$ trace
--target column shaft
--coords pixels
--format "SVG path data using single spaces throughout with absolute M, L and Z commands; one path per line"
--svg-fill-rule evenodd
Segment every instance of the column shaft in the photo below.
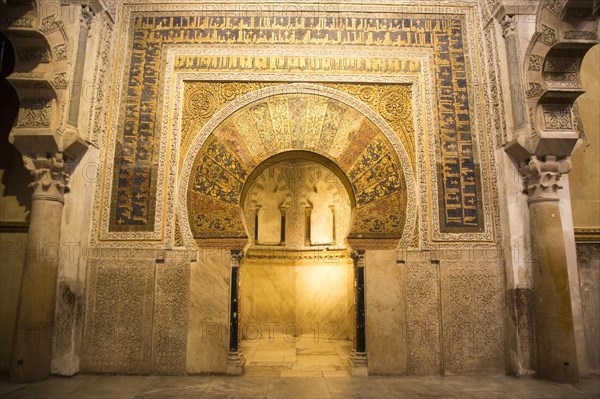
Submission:
M 57 154 L 52 158 L 42 158 L 31 160 L 28 166 L 35 177 L 29 228 L 17 318 L 17 323 L 9 369 L 10 381 L 15 382 L 30 382 L 43 380 L 50 375 L 53 343 L 53 330 L 57 277 L 60 254 L 60 238 L 63 203 L 63 194 L 65 190 L 66 174 L 63 170 L 62 154 Z
M 557 161 L 555 157 L 547 156 L 543 162 L 533 156 L 527 166 L 523 168 L 527 190 L 529 194 L 530 225 L 533 254 L 533 276 L 535 304 L 537 359 L 537 375 L 541 378 L 559 382 L 577 382 L 579 378 L 575 341 L 575 337 L 566 253 L 557 191 L 560 187 L 558 181 L 562 173 L 566 173 L 571 169 L 568 160 Z

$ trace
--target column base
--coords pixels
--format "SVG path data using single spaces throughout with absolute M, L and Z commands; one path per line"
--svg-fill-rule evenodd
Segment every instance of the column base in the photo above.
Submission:
M 246 360 L 244 356 L 241 351 L 237 351 L 233 352 L 228 352 L 227 362 L 226 375 L 242 375 L 244 371 L 244 367 Z
M 366 352 L 357 352 L 353 350 L 350 355 L 348 362 L 348 367 L 351 375 L 354 376 L 364 376 L 364 377 L 368 376 L 367 357 Z

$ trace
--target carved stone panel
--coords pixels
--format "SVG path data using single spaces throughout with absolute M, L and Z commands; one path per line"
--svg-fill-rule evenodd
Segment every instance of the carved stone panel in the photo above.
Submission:
M 154 259 L 131 259 L 131 255 L 110 259 L 94 259 L 90 261 L 88 272 L 86 309 L 82 372 L 149 373 L 151 364 L 151 340 L 154 284 Z
M 567 104 L 554 104 L 550 105 L 542 105 L 544 125 L 545 129 L 560 130 L 573 129 L 571 111 L 571 107 Z
M 504 333 L 503 329 L 505 309 L 504 288 L 504 279 L 499 254 L 494 250 L 483 250 L 479 251 L 463 251 L 457 259 L 441 260 L 440 271 L 441 276 L 444 373 L 485 370 L 501 370 L 504 366 Z
M 439 265 L 430 262 L 414 261 L 409 259 L 407 263 L 407 308 L 408 374 L 436 374 L 440 372 L 441 349 L 440 344 L 440 314 Z
M 166 375 L 177 374 L 185 374 L 188 319 L 189 283 L 190 276 L 189 263 L 186 250 L 167 257 L 164 263 L 156 263 L 156 281 L 153 326 L 153 340 L 152 373 Z

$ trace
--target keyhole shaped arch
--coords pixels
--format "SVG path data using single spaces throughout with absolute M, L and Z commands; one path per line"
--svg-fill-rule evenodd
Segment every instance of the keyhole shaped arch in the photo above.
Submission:
M 334 89 L 314 84 L 295 83 L 268 87 L 246 94 L 215 113 L 195 137 L 184 160 L 178 187 L 178 214 L 181 234 L 186 248 L 195 249 L 205 241 L 216 240 L 224 243 L 229 239 L 243 243 L 247 239 L 242 220 L 243 189 L 258 165 L 271 157 L 291 151 L 304 151 L 316 153 L 329 161 L 343 172 L 353 195 L 354 221 L 348 238 L 375 240 L 405 247 L 412 241 L 417 215 L 417 199 L 416 184 L 408 154 L 397 135 L 382 117 L 358 99 Z M 238 118 L 245 117 L 255 108 L 259 110 L 254 117 L 264 122 L 264 115 L 268 115 L 272 102 L 287 103 L 287 110 L 298 110 L 290 105 L 291 99 L 322 102 L 324 113 L 321 118 L 319 135 L 311 147 L 305 137 L 297 137 L 295 132 L 288 131 L 287 136 L 277 136 L 274 130 L 274 139 L 286 138 L 281 145 L 265 140 L 269 147 L 265 149 L 251 144 L 257 140 L 252 134 L 231 130 Z M 359 126 L 352 129 L 342 125 L 327 113 L 331 109 L 331 114 L 342 118 L 347 115 L 360 119 Z M 314 127 L 314 120 L 309 120 L 310 111 L 300 117 L 307 129 Z M 215 215 L 228 214 L 226 220 L 208 220 Z M 216 231 L 212 226 L 222 229 L 227 222 L 230 231 Z M 270 116 L 269 126 L 275 126 L 277 118 Z M 263 134 L 265 129 L 255 128 L 254 135 Z M 219 185 L 230 185 L 224 195 Z

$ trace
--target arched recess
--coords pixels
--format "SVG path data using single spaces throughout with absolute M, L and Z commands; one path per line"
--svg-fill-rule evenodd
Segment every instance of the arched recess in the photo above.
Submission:
M 598 42 L 598 16 L 600 9 L 593 1 L 562 0 L 557 1 L 540 2 L 536 18 L 536 30 L 532 37 L 525 56 L 526 82 L 526 104 L 531 124 L 532 136 L 531 148 L 526 149 L 526 153 L 540 157 L 549 155 L 561 158 L 570 156 L 583 130 L 579 124 L 578 110 L 574 107 L 575 100 L 585 92 L 580 81 L 580 73 L 581 63 L 587 51 Z
M 230 241 L 242 246 L 246 243 L 247 238 L 242 221 L 240 203 L 243 187 L 252 172 L 266 159 L 283 152 L 297 150 L 313 152 L 327 159 L 338 167 L 349 180 L 356 202 L 353 222 L 348 238 L 351 243 L 369 241 L 369 245 L 394 248 L 411 242 L 417 215 L 416 185 L 409 158 L 397 135 L 381 117 L 358 99 L 334 89 L 312 84 L 285 84 L 257 90 L 244 96 L 217 112 L 196 137 L 184 161 L 179 188 L 179 217 L 184 242 L 188 248 Z
M 356 200 L 353 189 L 352 184 L 342 169 L 332 161 L 315 152 L 300 150 L 293 150 L 279 153 L 265 160 L 254 169 L 247 179 L 243 187 L 240 198 L 240 204 L 245 223 L 246 232 L 250 239 L 250 244 L 257 244 L 256 239 L 258 229 L 252 214 L 260 210 L 255 207 L 262 201 L 257 201 L 256 194 L 263 191 L 270 197 L 274 195 L 279 197 L 280 208 L 288 209 L 299 206 L 306 209 L 312 209 L 309 196 L 318 192 L 320 183 L 325 185 L 321 187 L 331 196 L 330 200 L 337 200 L 330 203 L 335 209 L 336 219 L 334 231 L 331 242 L 336 247 L 345 247 L 348 230 L 353 219 L 352 214 L 356 207 Z M 288 236 L 284 234 L 286 246 L 298 249 L 305 245 L 310 245 L 292 234 L 291 243 Z M 296 210 L 290 209 L 293 216 Z M 301 216 L 297 215 L 296 220 L 300 220 Z M 317 166 L 322 167 L 320 171 Z

